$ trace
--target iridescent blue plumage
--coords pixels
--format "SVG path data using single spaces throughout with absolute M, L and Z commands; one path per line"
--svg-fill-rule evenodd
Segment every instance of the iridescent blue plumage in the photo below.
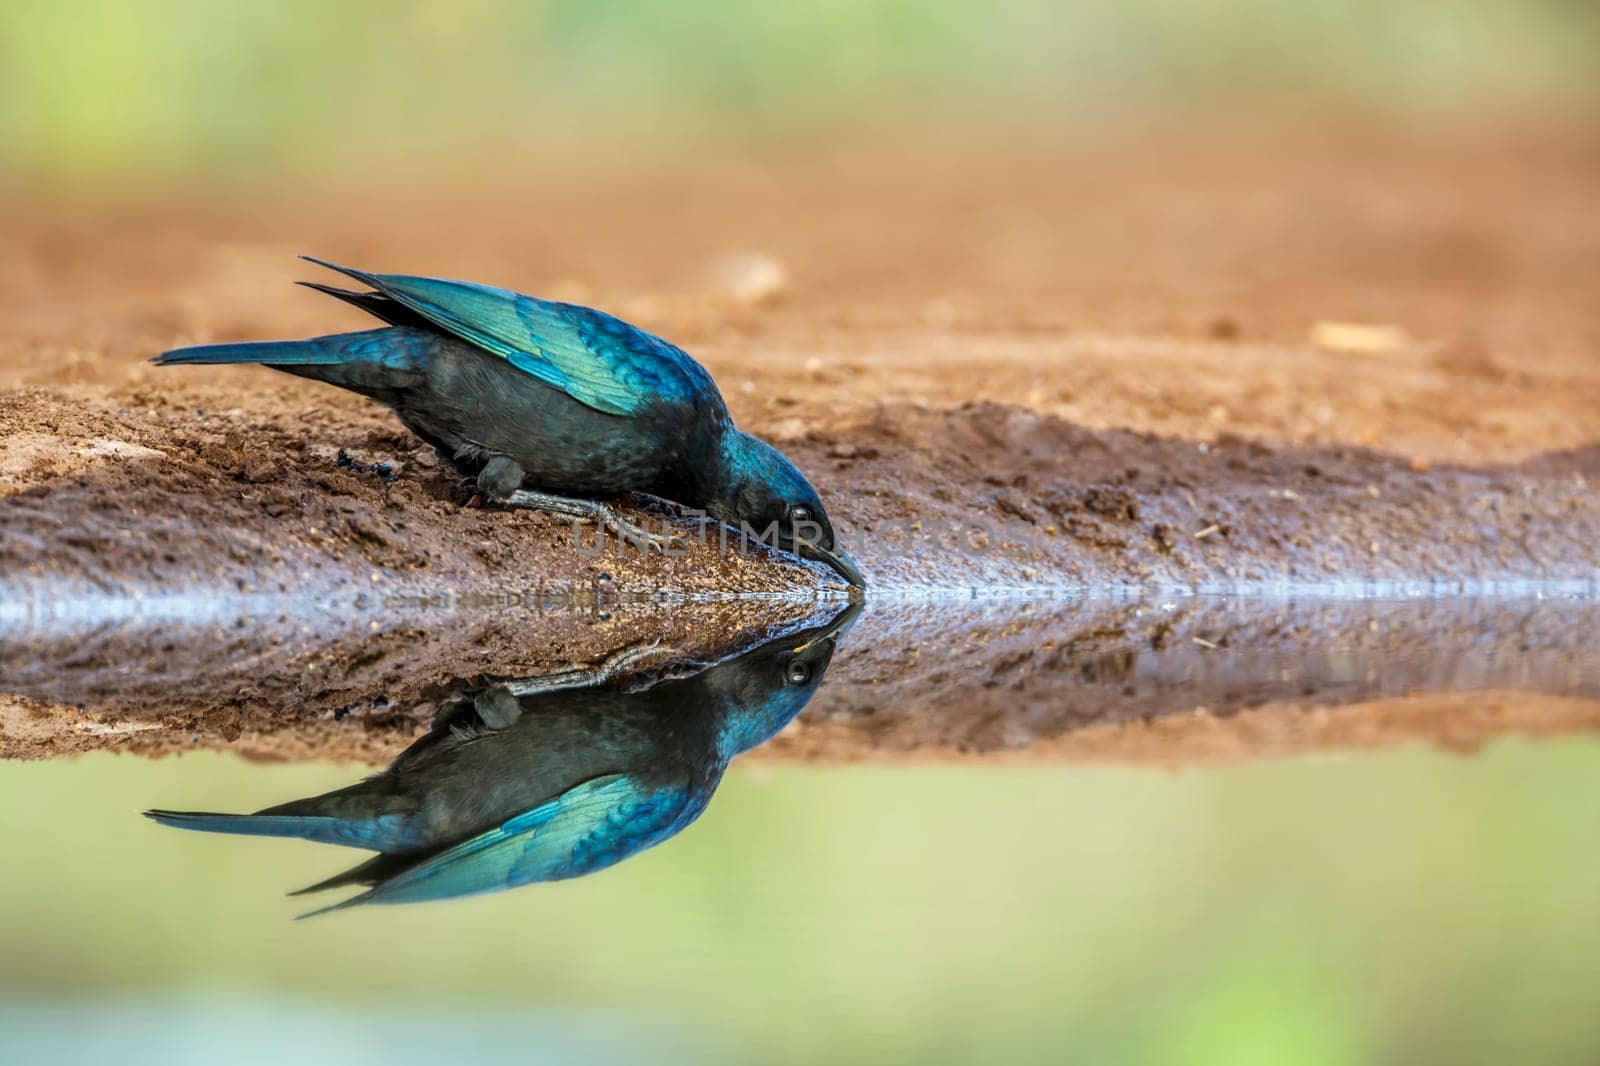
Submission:
M 685 352 L 666 341 L 603 312 L 578 305 L 552 301 L 476 283 L 403 275 L 372 274 L 309 257 L 311 261 L 359 280 L 443 330 L 507 360 L 512 365 L 602 413 L 631 416 L 656 401 L 696 405 L 716 396 L 714 407 L 722 407 L 711 376 Z
M 364 903 L 402 903 L 449 898 L 581 876 L 609 867 L 676 834 L 704 812 L 711 791 L 680 786 L 648 788 L 621 774 L 586 782 L 550 802 L 401 871 L 360 896 L 325 909 L 334 909 Z
M 680 832 L 704 811 L 730 759 L 775 735 L 804 708 L 828 667 L 837 641 L 861 608 L 855 603 L 822 626 L 774 640 L 687 677 L 677 677 L 637 690 L 606 686 L 514 694 L 513 683 L 492 686 L 450 705 L 428 733 L 381 773 L 348 788 L 266 809 L 254 815 L 152 811 L 149 817 L 175 827 L 236 834 L 296 837 L 377 851 L 377 856 L 306 891 L 348 884 L 367 884 L 367 891 L 326 909 L 446 898 L 580 876 L 613 865 Z
M 819 497 L 803 474 L 780 451 L 735 427 L 712 377 L 681 348 L 604 312 L 473 283 L 407 275 L 377 274 L 313 260 L 372 287 L 365 293 L 313 285 L 390 323 L 387 329 L 287 342 L 212 345 L 169 351 L 155 360 L 162 364 L 254 362 L 356 391 L 389 405 L 406 425 L 477 482 L 490 498 L 571 513 L 601 515 L 603 508 L 566 507 L 581 499 L 639 491 L 701 509 L 722 521 L 760 533 L 772 530 L 771 544 L 829 563 L 855 585 L 865 582 L 841 549 Z

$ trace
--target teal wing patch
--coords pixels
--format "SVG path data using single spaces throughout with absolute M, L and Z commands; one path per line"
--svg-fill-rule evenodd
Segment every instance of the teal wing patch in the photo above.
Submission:
M 615 774 L 592 779 L 550 801 L 406 869 L 364 893 L 312 914 L 368 903 L 402 903 L 470 895 L 542 881 L 575 877 L 602 869 L 672 836 L 696 817 L 705 804 L 692 802 L 688 786 L 642 788 L 627 775 Z
M 402 275 L 372 274 L 305 257 L 314 262 L 362 281 L 444 330 L 502 358 L 523 371 L 596 410 L 615 415 L 632 415 L 648 400 L 693 401 L 702 391 L 715 389 L 708 374 L 682 350 L 664 340 L 605 313 L 576 305 L 548 301 L 498 288 L 457 281 Z

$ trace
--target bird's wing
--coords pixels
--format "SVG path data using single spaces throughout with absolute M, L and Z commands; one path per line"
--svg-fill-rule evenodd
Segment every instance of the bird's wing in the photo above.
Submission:
M 632 415 L 647 399 L 692 400 L 712 384 L 709 375 L 686 353 L 662 339 L 600 311 L 467 282 L 412 276 L 368 273 L 310 257 L 304 258 L 363 282 L 441 329 L 504 359 L 516 367 L 597 410 L 614 415 Z
M 395 874 L 364 893 L 312 914 L 368 903 L 401 903 L 469 895 L 536 882 L 576 877 L 609 866 L 672 835 L 698 813 L 687 783 L 644 786 L 625 774 L 612 774 L 589 780 L 538 807 Z

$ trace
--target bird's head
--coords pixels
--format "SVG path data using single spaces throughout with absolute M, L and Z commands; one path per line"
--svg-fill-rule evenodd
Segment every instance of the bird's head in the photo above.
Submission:
M 792 462 L 771 444 L 732 428 L 722 441 L 719 488 L 705 504 L 707 513 L 739 529 L 744 536 L 805 557 L 826 562 L 856 588 L 865 587 L 865 579 L 848 555 L 837 544 L 834 530 L 816 490 Z
M 865 602 L 857 598 L 824 622 L 762 644 L 706 671 L 700 682 L 717 695 L 713 702 L 724 709 L 717 741 L 719 754 L 726 759 L 765 743 L 783 729 L 806 705 L 822 681 L 838 645 L 862 611 Z

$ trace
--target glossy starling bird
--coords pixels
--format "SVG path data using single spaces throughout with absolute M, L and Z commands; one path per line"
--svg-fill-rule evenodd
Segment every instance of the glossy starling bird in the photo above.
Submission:
M 771 445 L 736 428 L 710 374 L 679 347 L 603 312 L 472 283 L 422 277 L 375 274 L 309 259 L 369 286 L 371 291 L 350 291 L 315 283 L 302 283 L 354 305 L 388 323 L 387 328 L 301 340 L 209 345 L 171 350 L 155 358 L 157 364 L 256 363 L 349 389 L 388 405 L 404 424 L 470 477 L 492 501 L 596 520 L 635 541 L 659 542 L 594 498 L 638 491 L 696 508 L 776 547 L 826 562 L 858 588 L 865 579 L 836 542 L 833 528 L 815 489 L 786 456 Z
M 221 833 L 292 837 L 374 850 L 378 855 L 303 892 L 354 884 L 370 886 L 364 892 L 312 914 L 368 903 L 402 903 L 475 894 L 597 872 L 675 835 L 703 813 L 731 758 L 772 738 L 803 709 L 823 678 L 838 641 L 862 608 L 857 600 L 826 624 L 768 642 L 695 674 L 630 692 L 611 676 L 628 670 L 631 652 L 596 674 L 585 671 L 493 685 L 442 710 L 433 727 L 382 772 L 351 787 L 244 815 L 153 810 L 146 814 L 164 825 Z

